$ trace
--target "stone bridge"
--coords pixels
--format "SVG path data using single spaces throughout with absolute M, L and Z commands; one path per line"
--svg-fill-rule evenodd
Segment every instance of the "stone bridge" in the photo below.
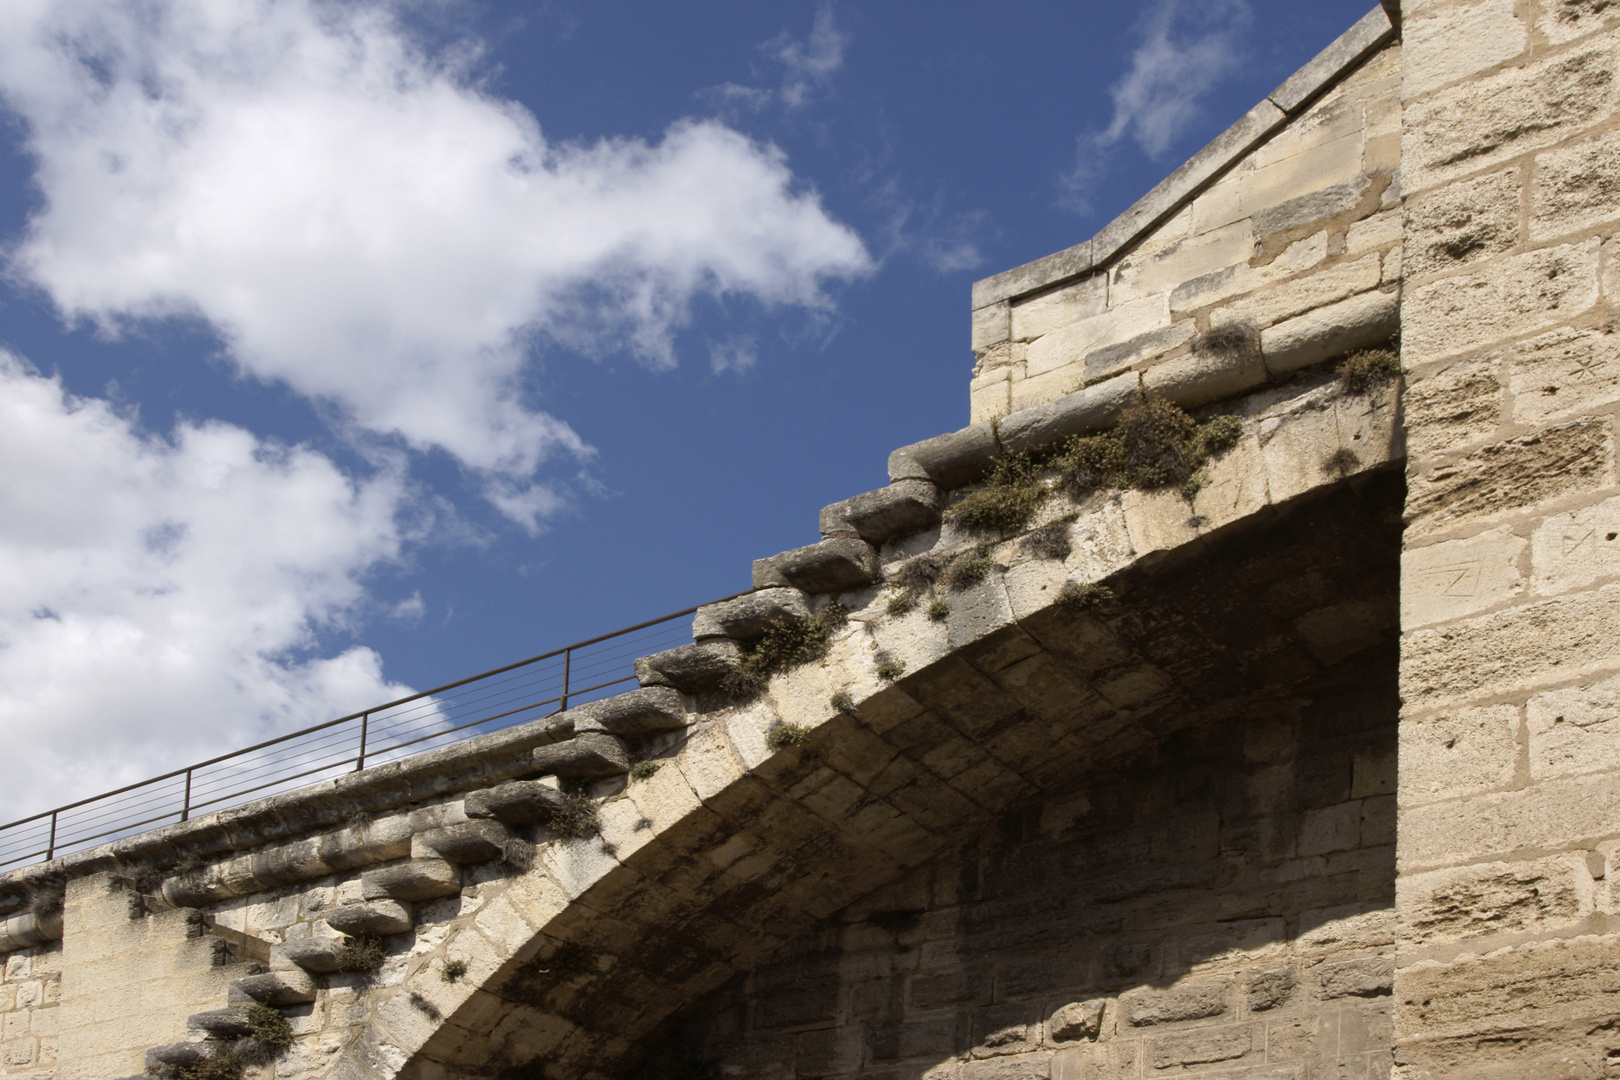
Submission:
M 641 689 L 510 730 L 0 877 L 0 1079 L 101 1080 L 154 1068 L 173 1077 L 934 1078 L 997 1080 L 1170 1077 L 1605 1077 L 1618 1060 L 1615 906 L 1606 869 L 1620 843 L 1619 497 L 1613 459 L 1620 372 L 1611 235 L 1620 221 L 1620 136 L 1614 134 L 1620 13 L 1603 0 L 1408 0 L 1404 20 L 1380 7 L 1094 239 L 974 287 L 971 425 L 891 455 L 888 486 L 822 510 L 819 542 L 756 562 L 753 592 L 699 611 L 692 645 L 638 661 Z

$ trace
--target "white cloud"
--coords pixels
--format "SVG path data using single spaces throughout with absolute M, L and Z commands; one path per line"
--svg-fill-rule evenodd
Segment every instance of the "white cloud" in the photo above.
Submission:
M 774 89 L 728 82 L 707 91 L 706 96 L 714 107 L 726 114 L 761 112 L 778 101 L 788 110 L 802 109 L 830 87 L 832 77 L 842 66 L 849 35 L 837 27 L 830 3 L 824 2 L 818 7 L 808 38 L 800 40 L 785 31 L 759 47 L 765 56 L 782 69 L 780 86 Z
M 1171 151 L 1201 114 L 1203 99 L 1238 68 L 1244 55 L 1243 38 L 1253 19 L 1248 0 L 1157 0 L 1145 13 L 1140 24 L 1141 42 L 1131 55 L 1128 72 L 1109 89 L 1115 107 L 1108 127 L 1079 136 L 1076 166 L 1064 179 L 1071 201 L 1084 210 L 1090 190 L 1106 170 L 1111 150 L 1124 139 L 1130 139 L 1150 158 L 1159 159 Z
M 103 401 L 71 397 L 9 353 L 0 352 L 0 567 L 0 727 L 13 768 L 0 788 L 0 821 L 133 781 L 410 692 L 384 678 L 380 658 L 370 648 L 320 649 L 322 628 L 343 629 L 366 606 L 363 574 L 397 557 L 403 538 L 398 520 L 406 491 L 397 466 L 356 483 L 318 452 L 261 441 L 240 428 L 221 423 L 181 424 L 168 439 L 143 432 Z M 420 608 L 401 604 L 403 618 Z
M 678 121 L 658 143 L 613 138 L 586 145 L 548 143 L 532 114 L 479 88 L 470 69 L 414 47 L 383 6 L 300 0 L 14 0 L 0 7 L 0 99 L 23 120 L 45 202 L 10 259 L 13 272 L 44 288 L 64 313 L 115 330 L 132 320 L 198 315 L 216 327 L 243 371 L 337 406 L 345 421 L 420 449 L 443 448 L 483 478 L 494 503 L 532 529 L 563 500 L 533 477 L 548 456 L 589 454 L 570 426 L 525 402 L 520 385 L 529 349 L 549 338 L 592 351 L 625 346 L 656 367 L 675 363 L 672 338 L 701 296 L 746 296 L 763 305 L 826 309 L 826 282 L 867 273 L 872 266 L 861 240 L 797 184 L 781 153 L 714 122 Z M 837 66 L 842 40 L 824 9 L 807 44 L 782 43 L 776 52 L 803 93 Z

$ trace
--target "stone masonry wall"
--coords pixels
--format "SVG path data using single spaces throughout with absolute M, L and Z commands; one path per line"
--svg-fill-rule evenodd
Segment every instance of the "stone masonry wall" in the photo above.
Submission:
M 1401 272 L 1400 154 L 1400 45 L 1382 49 L 1235 163 L 1158 227 L 1087 275 L 1043 290 L 1014 292 L 1031 275 L 1025 267 L 976 286 L 972 344 L 977 361 L 971 391 L 971 420 L 978 423 L 1063 397 L 1080 389 L 1123 380 L 1190 406 L 1225 396 L 1394 334 Z M 1199 353 L 1200 337 L 1214 328 L 1251 327 L 1261 338 L 1247 365 L 1229 371 Z M 1202 156 L 1282 120 L 1286 113 L 1268 98 Z M 1388 25 L 1380 9 L 1363 22 L 1370 33 Z M 1360 47 L 1354 32 L 1340 48 Z
M 1620 830 L 1620 493 L 1614 467 L 1615 414 L 1620 404 L 1620 123 L 1620 6 L 1602 0 L 1405 0 L 1403 175 L 1407 204 L 1402 354 L 1408 373 L 1409 496 L 1404 558 L 1397 1003 L 1397 1074 L 1406 1078 L 1614 1077 L 1620 1067 L 1620 898 L 1612 889 Z
M 1181 734 L 1006 817 L 979 837 L 830 919 L 789 957 L 755 971 L 691 1010 L 653 1043 L 647 1075 L 666 1075 L 688 1053 L 715 1063 L 726 1080 L 781 1080 L 816 1077 L 955 1080 L 1088 1080 L 1192 1075 L 1287 1080 L 1385 1077 L 1390 1067 L 1390 991 L 1393 963 L 1395 720 L 1394 657 L 1382 653 L 1309 701 L 1258 710 Z
M 50 1076 L 57 1057 L 61 976 L 61 946 L 55 944 L 18 951 L 6 956 L 0 970 L 0 1078 L 7 1080 L 30 1080 Z

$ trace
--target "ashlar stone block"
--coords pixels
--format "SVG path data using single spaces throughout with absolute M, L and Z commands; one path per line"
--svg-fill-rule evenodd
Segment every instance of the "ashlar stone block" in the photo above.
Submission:
M 1592 685 L 1551 691 L 1531 697 L 1526 708 L 1531 776 L 1538 778 L 1620 769 L 1620 679 L 1606 679 Z
M 1620 134 L 1612 131 L 1538 155 L 1531 194 L 1530 236 L 1534 240 L 1544 240 L 1591 228 L 1620 218 Z
M 1507 252 L 1519 244 L 1520 194 L 1520 170 L 1516 167 L 1496 173 L 1448 185 L 1412 200 L 1408 210 L 1404 261 L 1406 273 L 1414 277 L 1447 270 Z
M 460 893 L 462 886 L 460 869 L 445 859 L 417 858 L 401 864 L 364 871 L 361 876 L 362 896 L 367 900 L 389 899 L 401 901 L 425 900 Z
M 1521 55 L 1529 46 L 1529 26 L 1519 18 L 1514 0 L 1475 0 L 1469 3 L 1421 9 L 1403 20 L 1402 41 L 1404 80 L 1403 94 L 1410 99 Z
M 1402 558 L 1402 626 L 1411 628 L 1440 623 L 1468 616 L 1513 599 L 1526 589 L 1520 566 L 1528 544 L 1502 527 L 1471 537 L 1404 551 Z
M 1494 862 L 1405 876 L 1398 883 L 1402 947 L 1430 946 L 1492 935 L 1543 932 L 1564 927 L 1595 911 L 1595 886 L 1583 853 L 1519 862 Z
M 1579 411 L 1606 408 L 1620 400 L 1620 335 L 1611 324 L 1599 329 L 1560 329 L 1519 344 L 1507 356 L 1507 378 L 1513 419 L 1522 424 L 1539 425 Z

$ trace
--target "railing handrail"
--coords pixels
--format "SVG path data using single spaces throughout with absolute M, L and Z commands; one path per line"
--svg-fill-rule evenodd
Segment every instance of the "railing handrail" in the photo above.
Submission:
M 198 770 L 413 702 L 433 697 L 462 686 L 534 664 L 581 649 L 696 613 L 703 604 L 622 628 L 387 702 L 199 762 L 0 825 L 0 832 L 58 815 L 66 811 L 167 780 L 189 775 Z M 560 700 L 565 711 L 568 696 L 577 696 L 603 687 L 582 688 L 570 694 L 566 679 L 561 698 L 538 702 L 545 705 Z M 745 590 L 709 603 L 719 603 L 745 595 L 754 590 Z M 470 727 L 489 722 L 487 718 L 465 726 Z

